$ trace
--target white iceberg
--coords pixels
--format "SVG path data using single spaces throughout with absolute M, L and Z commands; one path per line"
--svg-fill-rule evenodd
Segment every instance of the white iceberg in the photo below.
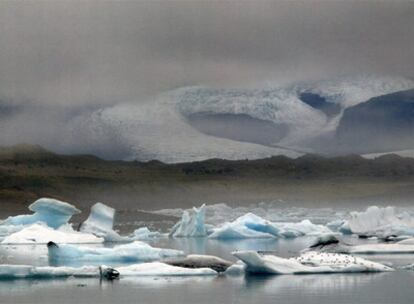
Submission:
M 162 234 L 160 232 L 156 231 L 151 231 L 146 227 L 140 227 L 134 231 L 132 236 L 130 238 L 134 240 L 143 240 L 155 238 L 160 237 Z
M 112 248 L 102 248 L 84 247 L 64 244 L 58 245 L 51 243 L 48 244 L 48 251 L 49 261 L 51 265 L 55 265 L 73 263 L 85 263 L 85 262 L 97 264 L 108 263 L 129 263 L 155 261 L 162 260 L 168 258 L 184 256 L 183 252 L 178 250 L 159 248 L 153 247 L 143 242 L 135 241 L 131 243 L 115 246 Z
M 210 268 L 187 268 L 169 265 L 161 262 L 153 262 L 149 263 L 145 263 L 118 267 L 116 269 L 119 273 L 121 277 L 130 276 L 206 276 L 217 275 L 217 272 Z
M 307 252 L 298 257 L 287 259 L 272 255 L 263 255 L 253 251 L 240 251 L 232 253 L 238 258 L 246 264 L 245 271 L 251 273 L 280 274 L 298 274 L 321 273 L 335 273 L 358 272 L 379 272 L 394 271 L 389 267 L 379 263 L 367 260 L 362 258 L 344 254 L 317 252 Z
M 33 224 L 37 222 L 44 222 L 50 227 L 55 229 L 67 223 L 74 214 L 81 213 L 78 209 L 72 205 L 55 199 L 47 198 L 42 198 L 37 200 L 29 206 L 29 209 L 34 212 L 34 214 L 26 215 L 22 215 L 12 216 L 6 219 L 1 223 L 4 225 L 28 225 Z
M 28 226 L 17 232 L 11 234 L 3 239 L 2 244 L 47 244 L 48 242 L 52 242 L 60 244 L 63 243 L 102 243 L 104 239 L 94 236 L 96 235 L 74 231 L 71 226 L 62 226 L 58 229 L 53 229 L 46 225 L 42 223 L 35 223 L 35 224 Z
M 110 242 L 118 242 L 127 241 L 130 239 L 127 237 L 120 236 L 117 232 L 113 230 L 114 219 L 115 213 L 115 209 L 108 206 L 99 202 L 91 207 L 91 211 L 89 216 L 86 221 L 82 223 L 79 230 L 86 233 L 91 233 L 99 237 L 104 238 L 105 241 Z
M 402 235 L 407 235 L 414 236 L 414 219 L 408 213 L 404 213 L 397 215 L 394 208 L 392 207 L 381 208 L 376 206 L 372 206 L 363 212 L 351 212 L 350 217 L 347 222 L 347 224 L 352 233 L 365 236 L 376 236 L 384 238 L 395 235 L 397 236 Z
M 397 242 L 377 243 L 372 243 L 356 245 L 352 245 L 346 244 L 342 242 L 338 239 L 336 235 L 332 234 L 319 237 L 309 248 L 303 251 L 314 251 L 335 253 L 358 254 L 409 254 L 414 253 L 414 238 L 406 239 Z
M 383 243 L 367 244 L 357 245 L 349 247 L 348 252 L 354 254 L 414 254 L 414 243 L 404 243 L 404 241 L 394 243 Z
M 317 235 L 331 233 L 330 229 L 322 225 L 316 225 L 307 219 L 297 223 L 274 223 L 264 219 L 252 213 L 248 213 L 231 222 L 228 222 L 217 228 L 214 228 L 212 234 L 209 235 L 210 238 L 219 239 L 232 239 L 255 238 L 291 238 L 309 235 Z
M 114 268 L 102 265 L 103 266 L 93 266 L 71 267 L 63 266 L 59 267 L 45 266 L 19 265 L 4 264 L 0 266 L 0 280 L 27 279 L 49 279 L 71 277 L 83 278 L 88 277 L 100 277 L 112 279 L 119 276 L 123 277 L 138 276 L 206 276 L 217 275 L 217 272 L 209 268 L 198 268 L 196 269 L 173 266 L 158 262 L 136 264 Z M 110 273 L 114 273 L 118 275 L 111 277 L 109 276 Z
M 48 278 L 67 277 L 71 276 L 78 277 L 99 277 L 99 268 L 95 266 L 85 266 L 77 268 L 69 267 L 56 267 L 44 266 L 38 267 L 30 265 L 18 265 L 2 264 L 0 267 L 0 280 L 11 279 L 24 279 L 22 278 L 33 279 Z
M 170 236 L 175 237 L 203 237 L 207 236 L 207 230 L 205 224 L 205 203 L 199 208 L 194 207 L 191 211 L 184 210 L 181 220 L 175 224 L 172 228 L 170 232 Z

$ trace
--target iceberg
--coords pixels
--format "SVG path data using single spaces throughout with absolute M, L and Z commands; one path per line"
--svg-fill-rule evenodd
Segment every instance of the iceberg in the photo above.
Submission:
M 206 255 L 201 255 L 193 254 L 185 257 L 166 260 L 163 262 L 169 265 L 182 267 L 187 268 L 210 268 L 218 272 L 225 272 L 233 264 L 229 261 L 223 259 L 216 256 Z
M 332 253 L 361 254 L 409 254 L 414 253 L 414 238 L 407 239 L 392 243 L 391 242 L 385 243 L 373 243 L 357 245 L 349 245 L 344 243 L 337 239 L 335 235 L 331 234 L 333 235 L 328 235 L 319 237 L 309 248 L 304 250 L 305 252 L 310 251 L 328 252 Z
M 206 276 L 217 275 L 218 273 L 214 270 L 210 268 L 187 268 L 169 265 L 161 262 L 152 262 L 150 263 L 146 263 L 117 267 L 116 269 L 119 273 L 121 277 L 132 276 Z
M 49 263 L 52 265 L 56 265 L 74 263 L 84 263 L 86 262 L 95 264 L 110 263 L 126 263 L 143 262 L 156 261 L 176 257 L 184 256 L 183 252 L 178 250 L 158 248 L 153 247 L 143 242 L 135 241 L 131 243 L 115 246 L 112 248 L 102 248 L 84 247 L 64 244 L 58 245 L 52 242 L 48 243 L 48 249 Z
M 71 204 L 54 199 L 48 198 L 42 198 L 37 200 L 29 206 L 29 210 L 33 211 L 35 214 L 26 215 L 22 215 L 12 216 L 6 219 L 1 223 L 4 225 L 28 225 L 33 224 L 37 222 L 42 222 L 46 223 L 50 227 L 56 229 L 63 225 L 67 223 L 74 214 L 80 213 L 80 210 L 79 210 Z
M 38 267 L 30 265 L 18 265 L 2 264 L 0 267 L 0 280 L 13 279 L 41 279 L 50 278 L 67 277 L 71 276 L 76 277 L 99 277 L 99 268 L 95 266 L 84 266 L 79 268 L 65 267 L 54 267 L 46 266 Z
M 146 227 L 140 227 L 134 231 L 132 236 L 130 238 L 134 240 L 144 240 L 149 239 L 156 238 L 161 236 L 161 233 L 157 231 L 151 231 Z
M 253 251 L 239 251 L 232 254 L 246 264 L 245 271 L 249 273 L 280 274 L 298 274 L 321 273 L 336 273 L 359 272 L 381 272 L 394 271 L 389 267 L 379 263 L 367 260 L 362 258 L 344 254 L 317 252 L 307 252 L 298 257 L 285 259 L 274 255 L 266 255 Z
M 298 223 L 274 223 L 264 219 L 252 213 L 248 213 L 231 222 L 228 222 L 217 228 L 214 228 L 212 234 L 209 235 L 210 238 L 219 239 L 233 239 L 256 238 L 293 238 L 308 235 L 319 235 L 333 232 L 330 229 L 322 225 L 316 225 L 308 220 L 304 220 Z
M 63 243 L 102 243 L 104 239 L 94 236 L 96 235 L 74 231 L 71 226 L 62 226 L 57 230 L 51 228 L 45 224 L 41 223 L 35 223 L 35 224 L 28 226 L 17 232 L 11 234 L 3 239 L 2 244 L 47 244 L 48 242 L 52 242 L 60 244 Z
M 0 266 L 0 280 L 27 279 L 50 279 L 70 277 L 83 278 L 87 278 L 91 277 L 111 279 L 118 278 L 118 276 L 124 277 L 137 276 L 196 276 L 217 275 L 217 272 L 209 268 L 199 268 L 193 269 L 174 266 L 159 262 L 153 262 L 149 263 L 135 264 L 121 267 L 113 268 L 104 265 L 100 266 L 93 266 L 71 267 L 63 266 L 59 267 L 45 266 L 19 265 L 4 264 Z
M 130 239 L 127 237 L 120 236 L 117 232 L 113 230 L 114 219 L 115 213 L 115 209 L 108 206 L 99 202 L 91 207 L 91 211 L 89 216 L 86 221 L 82 223 L 79 230 L 86 233 L 90 233 L 102 238 L 108 242 L 118 242 L 127 241 Z
M 414 244 L 407 244 L 402 241 L 395 243 L 385 243 L 369 244 L 365 244 L 361 245 L 351 246 L 348 251 L 353 254 L 414 254 Z
M 191 211 L 184 210 L 181 220 L 174 225 L 171 230 L 169 235 L 173 237 L 203 237 L 207 236 L 207 230 L 205 224 L 205 203 L 199 208 L 194 207 Z
M 350 217 L 347 222 L 349 228 L 352 233 L 362 236 L 376 236 L 382 238 L 395 235 L 397 236 L 406 235 L 414 236 L 414 219 L 407 212 L 397 216 L 393 207 L 380 208 L 376 206 L 372 206 L 363 212 L 351 212 Z

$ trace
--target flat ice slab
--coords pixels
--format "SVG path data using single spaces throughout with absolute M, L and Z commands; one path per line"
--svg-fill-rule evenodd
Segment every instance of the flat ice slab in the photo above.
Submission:
M 65 267 L 48 267 L 50 266 L 39 267 L 28 265 L 4 265 L 0 265 L 0 280 L 11 279 L 21 279 L 25 278 L 29 279 L 50 278 L 67 277 L 71 276 L 78 277 L 95 277 L 99 276 L 99 268 L 95 266 L 84 266 L 79 268 Z
M 103 239 L 96 236 L 92 234 L 83 233 L 75 231 L 69 226 L 63 226 L 57 230 L 51 228 L 41 223 L 38 223 L 28 226 L 17 232 L 11 234 L 3 239 L 2 244 L 46 244 L 49 242 L 53 242 L 58 244 L 65 243 L 102 243 Z
M 217 272 L 210 268 L 187 268 L 169 265 L 161 262 L 153 262 L 149 263 L 145 263 L 132 265 L 121 267 L 117 267 L 116 269 L 120 274 L 121 277 L 130 276 L 206 276 L 217 275 Z
M 112 248 L 101 248 L 85 247 L 73 245 L 59 245 L 49 244 L 48 247 L 49 262 L 54 265 L 85 262 L 96 264 L 111 263 L 125 263 L 144 262 L 161 260 L 168 258 L 184 256 L 184 252 L 177 250 L 152 247 L 144 242 L 136 241 L 131 243 L 115 246 Z
M 378 272 L 393 271 L 393 269 L 385 265 L 367 260 L 362 258 L 349 255 L 332 253 L 307 252 L 298 257 L 286 259 L 273 255 L 266 255 L 260 254 L 254 251 L 240 251 L 232 253 L 238 258 L 246 264 L 245 271 L 251 273 L 282 274 L 298 274 L 321 273 L 335 273 L 358 272 Z

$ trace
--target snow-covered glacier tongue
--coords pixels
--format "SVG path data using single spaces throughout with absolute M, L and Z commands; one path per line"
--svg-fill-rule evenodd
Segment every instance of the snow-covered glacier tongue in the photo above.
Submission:
M 69 137 L 75 138 L 77 134 L 84 134 L 85 140 L 81 153 L 96 153 L 105 158 L 121 157 L 125 159 L 136 159 L 144 161 L 155 159 L 168 163 L 195 161 L 212 158 L 235 159 L 255 159 L 278 155 L 297 157 L 305 152 L 316 152 L 311 142 L 335 131 L 344 109 L 365 101 L 373 97 L 408 89 L 414 87 L 414 81 L 399 77 L 382 77 L 369 75 L 365 76 L 341 77 L 329 80 L 296 82 L 285 85 L 270 84 L 253 89 L 222 89 L 203 87 L 186 87 L 167 92 L 142 103 L 126 103 L 104 108 L 74 117 L 67 128 Z M 115 138 L 117 142 L 117 147 L 122 147 L 122 154 L 109 151 Z M 338 110 L 327 112 L 326 108 L 332 105 Z M 249 128 L 243 128 L 243 124 L 248 124 Z M 88 148 L 88 143 L 96 143 Z M 98 152 L 96 147 L 101 147 Z

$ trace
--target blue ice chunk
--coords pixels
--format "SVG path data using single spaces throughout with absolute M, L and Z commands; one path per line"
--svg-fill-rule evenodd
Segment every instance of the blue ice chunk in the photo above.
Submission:
M 33 211 L 35 213 L 28 215 L 22 215 L 12 216 L 3 221 L 2 225 L 28 225 L 33 224 L 37 222 L 42 222 L 46 223 L 50 227 L 56 229 L 63 225 L 67 223 L 74 214 L 81 213 L 78 209 L 72 205 L 55 199 L 47 198 L 42 198 L 37 200 L 29 206 L 29 210 Z
M 109 263 L 129 263 L 155 261 L 175 257 L 185 256 L 183 252 L 178 250 L 159 248 L 153 247 L 143 242 L 136 241 L 131 243 L 116 246 L 112 248 L 103 248 L 85 247 L 73 245 L 57 245 L 53 243 L 48 243 L 48 251 L 49 261 L 51 265 L 64 265 L 74 263 L 82 263 L 86 262 L 96 264 Z
M 91 207 L 91 211 L 89 216 L 85 222 L 83 222 L 80 228 L 80 231 L 86 233 L 91 233 L 99 237 L 103 237 L 105 241 L 110 242 L 118 242 L 127 241 L 130 239 L 127 237 L 120 236 L 117 232 L 113 230 L 114 219 L 115 213 L 115 209 L 108 206 L 99 202 Z
M 199 208 L 193 207 L 192 211 L 184 211 L 182 217 L 180 221 L 174 225 L 170 232 L 170 236 L 175 237 L 203 237 L 207 236 L 207 229 L 205 225 L 205 203 Z
M 315 225 L 307 219 L 297 223 L 279 223 L 271 222 L 252 213 L 248 213 L 231 222 L 228 222 L 217 228 L 214 228 L 212 233 L 208 236 L 211 238 L 218 239 L 227 239 L 260 238 L 270 238 L 274 237 L 287 238 L 291 238 L 309 235 L 318 235 L 332 232 L 331 230 L 325 226 L 321 225 Z

